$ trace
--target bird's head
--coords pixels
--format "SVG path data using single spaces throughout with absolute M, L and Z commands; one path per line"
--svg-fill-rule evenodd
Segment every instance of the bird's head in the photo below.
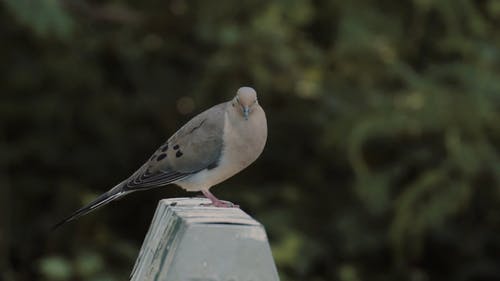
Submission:
M 235 97 L 232 101 L 232 105 L 238 113 L 239 112 L 247 121 L 249 116 L 252 112 L 254 106 L 258 105 L 257 96 L 256 92 L 253 88 L 249 87 L 242 87 L 239 88 Z

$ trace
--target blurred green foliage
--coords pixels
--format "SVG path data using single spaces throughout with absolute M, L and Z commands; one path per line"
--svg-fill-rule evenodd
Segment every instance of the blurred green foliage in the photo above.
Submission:
M 206 1 L 2 0 L 0 7 L 0 280 L 125 280 L 130 272 L 159 198 L 188 195 L 173 187 L 136 194 L 52 233 L 47 227 L 133 172 L 159 144 L 192 116 L 213 104 L 230 99 L 239 85 L 255 86 L 269 119 L 269 142 L 261 158 L 250 168 L 214 189 L 218 196 L 238 203 L 266 226 L 282 280 L 341 281 L 374 280 L 500 280 L 500 6 L 497 0 L 322 1 L 318 0 L 260 1 Z

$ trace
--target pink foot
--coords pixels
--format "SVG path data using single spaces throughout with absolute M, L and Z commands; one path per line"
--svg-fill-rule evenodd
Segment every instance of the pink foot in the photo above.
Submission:
M 201 204 L 207 206 L 212 206 L 226 208 L 239 208 L 239 205 L 237 205 L 227 201 L 223 201 L 214 196 L 214 195 L 207 190 L 202 190 L 203 195 L 209 199 L 211 200 L 211 204 Z

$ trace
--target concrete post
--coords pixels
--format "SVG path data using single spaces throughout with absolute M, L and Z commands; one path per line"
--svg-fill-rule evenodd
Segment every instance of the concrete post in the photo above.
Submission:
M 221 208 L 201 206 L 211 201 L 203 198 L 177 198 L 160 200 L 151 225 L 142 246 L 131 275 L 131 280 L 142 281 L 270 281 L 279 281 L 278 275 L 263 226 L 239 208 Z

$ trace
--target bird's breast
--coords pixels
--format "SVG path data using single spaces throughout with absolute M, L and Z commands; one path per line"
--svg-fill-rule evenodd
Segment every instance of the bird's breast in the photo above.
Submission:
M 257 159 L 264 149 L 267 137 L 267 125 L 265 115 L 260 107 L 260 111 L 253 112 L 252 117 L 247 120 L 240 118 L 229 118 L 228 114 L 226 111 L 223 136 L 223 147 L 221 155 L 215 167 L 205 169 L 177 183 L 181 187 L 189 191 L 198 191 L 209 188 L 225 180 L 239 172 L 248 166 Z

